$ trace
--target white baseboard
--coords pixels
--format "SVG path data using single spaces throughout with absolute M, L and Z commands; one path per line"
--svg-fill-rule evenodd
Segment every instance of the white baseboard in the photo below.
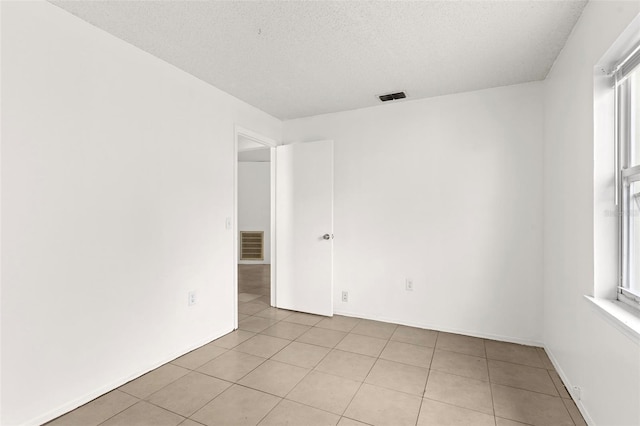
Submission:
M 342 311 L 338 312 L 334 312 L 335 315 L 340 315 L 367 319 L 404 325 L 414 327 L 452 333 L 459 334 L 488 339 L 514 343 L 531 346 L 543 347 L 542 342 L 538 341 L 494 334 L 475 331 L 476 330 L 459 329 L 441 326 L 436 324 L 419 323 L 409 322 L 392 318 L 364 315 L 357 313 Z
M 46 413 L 36 417 L 24 423 L 23 426 L 39 426 L 73 410 L 109 392 L 118 388 L 126 383 L 135 379 L 177 358 L 214 340 L 234 330 L 233 329 L 226 330 L 216 333 L 214 333 L 197 343 L 185 349 L 177 351 L 151 362 L 134 373 L 113 381 L 69 402 L 66 403 Z
M 575 393 L 574 389 L 567 376 L 559 364 L 556 358 L 550 349 L 545 346 L 544 348 L 548 356 L 556 371 L 560 377 L 567 390 L 570 394 L 577 407 L 584 419 L 588 426 L 595 426 L 595 422 L 593 420 L 590 416 L 586 408 L 582 402 Z

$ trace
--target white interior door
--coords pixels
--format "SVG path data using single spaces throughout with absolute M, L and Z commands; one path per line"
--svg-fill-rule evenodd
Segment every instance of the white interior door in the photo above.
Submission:
M 315 142 L 278 146 L 276 153 L 276 307 L 328 316 L 333 316 L 333 141 L 319 141 Z

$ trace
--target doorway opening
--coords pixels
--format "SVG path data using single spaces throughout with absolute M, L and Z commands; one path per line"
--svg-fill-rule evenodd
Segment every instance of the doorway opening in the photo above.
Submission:
M 235 220 L 235 262 L 236 302 L 235 329 L 242 319 L 274 305 L 275 301 L 275 154 L 276 142 L 246 129 L 236 127 L 235 141 L 236 165 L 235 194 L 236 203 Z

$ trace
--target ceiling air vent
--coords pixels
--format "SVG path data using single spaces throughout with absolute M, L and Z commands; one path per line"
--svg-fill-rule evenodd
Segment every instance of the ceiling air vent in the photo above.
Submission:
M 399 92 L 395 93 L 382 95 L 379 96 L 380 101 L 384 102 L 398 99 L 402 99 L 406 98 L 406 94 L 403 92 Z

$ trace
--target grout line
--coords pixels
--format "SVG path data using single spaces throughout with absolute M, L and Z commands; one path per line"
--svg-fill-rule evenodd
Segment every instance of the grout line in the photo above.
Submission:
M 353 402 L 353 401 L 360 391 L 363 385 L 364 385 L 367 378 L 370 374 L 373 369 L 380 358 L 380 356 L 384 351 L 388 345 L 391 340 L 389 338 L 385 344 L 385 345 L 380 352 L 366 374 L 363 379 L 360 383 L 360 385 L 349 401 L 343 413 L 344 415 L 348 409 Z
M 487 376 L 489 383 L 489 388 L 492 405 L 492 409 L 494 420 L 494 424 L 498 424 L 497 423 L 495 416 L 496 415 L 495 408 L 495 404 L 491 383 L 491 375 L 490 370 L 488 364 L 487 354 L 486 343 L 484 339 L 483 340 L 483 346 L 485 354 L 486 365 L 487 371 Z
M 533 393 L 553 398 L 557 398 L 561 400 L 566 399 L 564 400 L 568 400 L 567 398 L 563 398 L 557 395 L 553 395 L 546 393 L 538 391 L 527 389 L 522 388 L 510 385 L 506 385 L 501 383 L 491 382 L 489 384 L 506 387 L 519 390 Z
M 143 398 L 139 397 L 123 390 L 122 387 L 129 383 L 136 381 L 152 373 L 171 363 L 167 362 L 167 363 L 163 364 L 155 369 L 150 371 L 139 377 L 117 388 L 115 388 L 127 394 L 135 397 L 141 400 L 145 400 L 152 395 L 156 393 L 180 379 L 189 374 L 189 373 L 193 371 L 186 368 L 171 364 L 174 367 L 179 368 L 184 370 L 188 370 L 188 372 L 176 378 L 160 388 Z
M 169 386 L 169 385 L 166 386 L 150 395 L 146 398 L 143 401 L 160 408 L 180 416 L 183 417 L 188 418 L 222 394 L 231 387 L 233 386 L 234 382 L 217 377 L 211 376 L 204 373 L 192 371 L 206 376 L 229 384 L 225 389 L 209 400 L 199 408 L 195 412 L 190 415 L 186 415 L 175 412 L 166 407 L 155 403 L 147 399 Z
M 259 424 L 277 407 L 284 401 L 284 398 L 280 397 L 278 398 L 281 398 L 279 402 L 276 404 L 269 410 L 265 413 L 265 415 L 260 418 L 256 424 L 258 425 Z M 254 390 L 256 389 L 248 388 Z
M 532 368 L 543 370 L 549 370 L 544 367 L 540 367 L 534 366 L 527 364 L 520 363 L 512 361 L 495 358 L 486 358 L 488 362 L 489 361 L 495 361 L 520 366 Z
M 266 394 L 280 399 L 284 401 L 285 397 L 263 390 L 254 388 L 245 384 L 242 384 L 238 382 L 233 383 L 233 384 L 250 390 Z
M 329 411 L 325 409 L 310 405 L 306 403 L 290 399 L 284 396 L 283 400 L 297 404 L 327 413 L 335 416 L 342 417 L 342 414 L 338 414 L 334 412 Z
M 530 423 L 526 423 L 521 420 L 518 420 L 510 419 L 506 417 L 499 416 L 495 416 L 496 422 L 497 424 L 497 420 L 498 418 L 507 420 L 512 422 L 516 422 L 526 426 L 535 426 L 535 425 Z
M 419 421 L 422 410 L 422 406 L 424 402 L 426 390 L 426 387 L 429 380 L 430 372 L 431 374 L 431 369 L 427 369 L 427 376 L 420 400 L 420 406 L 419 404 L 418 414 L 416 418 L 416 421 L 415 426 L 417 426 Z M 432 354 L 432 359 L 433 357 L 433 352 Z
M 476 355 L 472 355 L 467 353 L 461 352 L 456 351 L 448 349 L 434 348 L 434 352 L 436 351 L 435 350 L 443 352 L 454 353 L 452 354 L 462 355 L 468 357 L 483 359 L 483 360 L 488 361 L 488 359 L 486 356 L 486 352 L 484 357 Z
M 113 392 L 120 390 L 116 388 L 115 389 L 95 398 L 92 400 L 69 412 L 63 414 L 55 418 L 50 420 L 43 424 L 43 426 L 49 425 L 57 420 L 70 414 L 106 395 Z M 110 417 L 98 424 L 99 425 L 107 421 L 121 413 L 126 410 L 132 407 L 141 401 L 141 399 L 125 392 L 119 391 L 126 395 L 136 398 L 137 401 L 110 416 Z
M 186 421 L 190 421 L 197 424 L 198 425 L 207 426 L 202 423 L 195 420 L 190 417 L 188 417 L 182 422 L 178 425 L 176 426 L 180 426 L 183 425 Z
M 453 403 L 435 399 L 434 398 L 426 397 L 426 395 L 423 399 L 427 400 L 446 405 L 452 407 L 460 408 L 466 410 L 471 411 L 489 416 L 495 417 L 497 417 L 488 413 L 474 408 L 470 408 L 465 406 L 453 404 Z M 521 420 L 520 423 L 522 423 Z
M 492 383 L 489 379 L 485 380 L 472 377 L 466 376 L 452 372 L 440 370 L 439 369 L 431 368 L 430 371 L 436 372 L 440 374 L 443 374 L 462 378 L 475 381 L 491 384 Z M 500 383 L 495 383 L 498 384 Z
M 136 405 L 142 401 L 143 400 L 138 399 L 138 401 L 128 407 L 123 410 L 116 413 L 107 419 L 97 424 L 99 426 L 105 423 L 123 412 L 132 407 Z M 71 413 L 76 410 L 71 411 L 71 412 L 64 415 L 62 416 L 65 416 Z M 52 422 L 57 419 L 55 419 L 51 421 Z M 45 426 L 50 422 L 49 422 L 44 425 Z
M 147 400 L 140 400 L 136 403 L 126 409 L 128 409 L 143 402 L 168 412 L 172 414 L 174 414 L 182 418 L 184 419 L 180 422 L 180 424 L 184 422 L 189 417 L 170 410 L 166 408 L 153 403 Z M 109 420 L 117 415 L 123 413 L 121 412 L 100 423 L 99 424 L 98 426 L 105 424 Z M 122 410 L 125 411 L 127 410 Z
M 356 422 L 362 423 L 362 424 L 370 426 L 375 426 L 370 423 L 365 422 L 361 420 L 358 420 L 354 418 L 345 416 L 344 415 L 340 417 L 340 421 L 343 417 L 344 418 L 355 421 Z

